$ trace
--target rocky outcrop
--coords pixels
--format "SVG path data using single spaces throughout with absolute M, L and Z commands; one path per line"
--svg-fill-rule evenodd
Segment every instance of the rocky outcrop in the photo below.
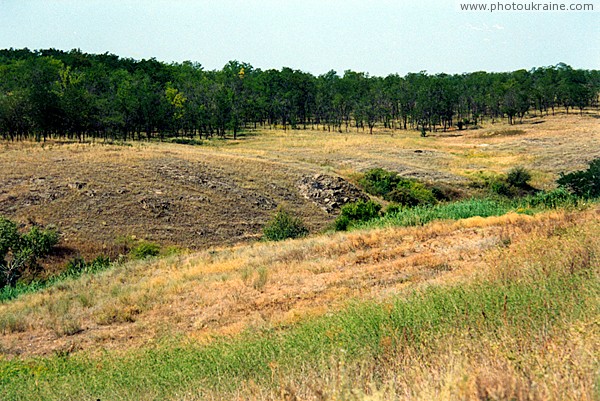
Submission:
M 312 201 L 328 213 L 336 213 L 344 204 L 361 200 L 368 200 L 369 198 L 357 187 L 340 177 L 321 174 L 303 177 L 298 183 L 300 193 L 306 198 Z

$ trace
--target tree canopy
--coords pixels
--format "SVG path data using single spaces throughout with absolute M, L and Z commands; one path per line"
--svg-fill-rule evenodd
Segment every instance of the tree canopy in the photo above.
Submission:
M 532 112 L 553 113 L 557 107 L 581 112 L 588 107 L 598 107 L 600 88 L 600 70 L 577 70 L 565 64 L 503 73 L 477 72 L 451 75 L 445 74 L 411 73 L 402 77 L 397 74 L 379 77 L 348 70 L 341 75 L 333 70 L 318 76 L 289 68 L 262 70 L 237 61 L 230 61 L 220 70 L 207 71 L 199 63 L 189 62 L 166 64 L 155 59 L 135 60 L 110 54 L 87 54 L 80 51 L 6 49 L 0 51 L 0 137 L 11 140 L 32 139 L 41 140 L 49 137 L 122 139 L 147 139 L 180 136 L 237 136 L 240 130 L 265 126 L 277 126 L 285 129 L 316 128 L 328 131 L 371 130 L 378 124 L 387 128 L 446 129 L 453 126 L 462 129 L 478 122 L 482 118 L 507 119 L 511 124 Z

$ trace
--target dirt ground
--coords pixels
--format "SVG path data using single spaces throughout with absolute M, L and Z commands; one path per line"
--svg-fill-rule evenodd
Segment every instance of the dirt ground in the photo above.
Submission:
M 6 144 L 0 156 L 0 165 L 3 172 L 0 182 L 0 213 L 21 223 L 55 224 L 62 232 L 62 243 L 87 253 L 99 252 L 109 249 L 124 236 L 134 236 L 167 245 L 178 245 L 188 248 L 197 249 L 208 246 L 224 246 L 258 239 L 263 226 L 278 205 L 284 205 L 303 218 L 312 231 L 322 229 L 330 219 L 320 208 L 300 195 L 295 183 L 305 175 L 315 174 L 310 170 L 290 167 L 272 162 L 177 145 L 137 144 L 132 147 L 87 144 L 18 145 Z

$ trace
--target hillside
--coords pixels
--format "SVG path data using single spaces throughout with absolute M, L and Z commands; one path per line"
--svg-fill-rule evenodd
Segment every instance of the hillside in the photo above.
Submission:
M 350 186 L 364 169 L 383 167 L 403 175 L 442 183 L 470 195 L 470 181 L 489 173 L 503 173 L 518 165 L 532 171 L 534 187 L 552 189 L 559 172 L 580 169 L 600 154 L 600 128 L 597 112 L 530 118 L 517 125 L 488 122 L 480 129 L 434 133 L 422 139 L 418 132 L 378 130 L 374 133 L 264 130 L 231 140 L 192 145 L 165 143 L 1 143 L 0 213 L 24 224 L 56 224 L 62 233 L 62 248 L 88 255 L 119 252 L 123 236 L 132 236 L 182 248 L 165 257 L 115 263 L 103 271 L 60 280 L 49 287 L 0 304 L 0 400 L 40 399 L 163 400 L 432 400 L 598 400 L 600 288 L 600 209 L 596 201 L 584 201 L 557 209 L 517 210 L 501 216 L 435 221 L 419 227 L 385 227 L 334 233 L 323 231 L 337 214 L 323 210 L 321 201 L 304 197 L 303 181 L 325 176 L 340 177 Z M 303 218 L 312 232 L 308 238 L 278 242 L 258 241 L 264 224 L 281 204 Z
M 369 399 L 368 394 L 385 399 L 482 399 L 480 394 L 507 395 L 517 400 L 536 399 L 594 399 L 600 341 L 597 327 L 599 208 L 580 211 L 544 213 L 534 217 L 512 214 L 501 217 L 432 223 L 422 228 L 397 228 L 331 235 L 274 244 L 257 244 L 122 265 L 98 275 L 65 281 L 47 290 L 0 305 L 2 399 L 39 398 L 164 399 L 246 399 L 286 399 L 298 395 L 302 399 Z
M 326 228 L 337 213 L 326 213 L 321 206 L 303 196 L 301 180 L 319 174 L 339 176 L 351 182 L 355 173 L 377 166 L 399 172 L 404 176 L 445 183 L 463 190 L 468 181 L 482 172 L 505 172 L 519 164 L 533 171 L 533 186 L 550 189 L 559 172 L 582 168 L 592 159 L 600 156 L 600 136 L 597 112 L 584 115 L 562 115 L 526 119 L 524 124 L 512 126 L 502 123 L 486 123 L 482 129 L 434 133 L 426 138 L 420 138 L 417 131 L 394 131 L 379 129 L 374 136 L 364 132 L 334 133 L 307 130 L 289 131 L 269 130 L 256 132 L 236 141 L 216 140 L 200 146 L 138 142 L 120 146 L 114 144 L 49 142 L 45 144 L 3 142 L 0 157 L 0 214 L 22 223 L 55 224 L 63 234 L 63 246 L 70 249 L 68 254 L 81 253 L 86 257 L 106 253 L 116 256 L 119 252 L 119 241 L 128 236 L 194 249 L 252 242 L 260 237 L 263 226 L 278 206 L 283 205 L 304 219 L 312 233 Z

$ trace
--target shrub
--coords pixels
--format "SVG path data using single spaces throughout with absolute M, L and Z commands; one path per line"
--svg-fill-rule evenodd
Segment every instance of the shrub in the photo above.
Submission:
M 384 170 L 380 168 L 376 168 L 367 171 L 363 177 L 359 182 L 367 193 L 377 196 L 384 196 L 393 190 L 401 180 L 397 173 Z
M 508 184 L 517 188 L 524 189 L 529 189 L 531 188 L 528 182 L 531 178 L 531 175 L 529 171 L 522 167 L 515 167 L 508 172 L 507 179 Z
M 429 204 L 436 204 L 436 199 L 431 189 L 429 189 L 423 184 L 414 180 L 402 179 L 397 185 L 395 189 L 385 196 L 384 199 L 406 206 L 415 206 Z
M 85 273 L 92 273 L 104 270 L 110 266 L 110 260 L 107 256 L 101 255 L 91 261 L 87 262 L 80 256 L 76 256 L 67 263 L 65 270 L 64 275 L 71 276 L 78 276 Z
M 366 192 L 372 195 L 383 197 L 386 200 L 407 206 L 413 206 L 425 204 L 432 204 L 437 201 L 431 189 L 427 188 L 424 184 L 412 179 L 400 177 L 397 173 L 384 170 L 385 169 L 377 168 L 366 172 L 360 183 Z
M 497 177 L 490 180 L 487 185 L 490 191 L 495 194 L 503 196 L 510 197 L 514 196 L 513 188 L 508 182 L 506 178 L 502 177 Z
M 386 207 L 386 209 L 384 213 L 384 216 L 387 216 L 395 214 L 399 212 L 404 208 L 403 206 L 398 204 L 392 203 Z
M 560 178 L 556 181 L 559 185 L 568 189 L 574 194 L 581 197 L 590 198 L 600 197 L 600 157 L 590 162 L 588 170 L 576 171 L 565 175 L 562 172 Z
M 64 274 L 69 275 L 78 275 L 84 272 L 86 267 L 86 263 L 84 259 L 80 256 L 78 255 L 69 260 L 66 265 L 65 269 Z
M 514 167 L 506 174 L 498 174 L 491 172 L 480 171 L 476 176 L 474 181 L 469 184 L 472 188 L 486 189 L 492 194 L 498 195 L 510 198 L 520 197 L 533 194 L 535 190 L 528 182 L 531 178 L 530 172 L 522 167 Z
M 459 189 L 451 185 L 442 183 L 436 183 L 430 187 L 432 193 L 436 200 L 441 201 L 452 201 L 462 199 L 464 198 L 464 193 Z
M 293 216 L 287 211 L 283 209 L 279 209 L 263 229 L 263 235 L 264 239 L 275 241 L 284 240 L 283 239 L 304 237 L 308 234 L 308 230 L 305 226 L 301 219 Z
M 0 287 L 9 286 L 14 286 L 19 279 L 28 268 L 35 271 L 39 268 L 37 261 L 51 253 L 52 249 L 59 242 L 59 234 L 53 229 L 47 229 L 43 230 L 36 227 L 31 228 L 30 231 L 24 234 L 20 234 L 15 223 L 0 216 Z
M 8 252 L 13 246 L 19 242 L 20 236 L 17 229 L 17 225 L 13 222 L 0 216 L 0 261 L 3 261 L 6 256 Z
M 160 252 L 160 246 L 154 243 L 143 241 L 129 251 L 129 257 L 134 260 L 146 259 L 146 258 L 158 256 Z
M 336 231 L 342 231 L 347 230 L 350 225 L 356 222 L 364 222 L 380 216 L 381 205 L 370 200 L 368 201 L 360 201 L 353 203 L 346 204 L 341 208 L 341 212 L 335 222 L 335 227 Z

